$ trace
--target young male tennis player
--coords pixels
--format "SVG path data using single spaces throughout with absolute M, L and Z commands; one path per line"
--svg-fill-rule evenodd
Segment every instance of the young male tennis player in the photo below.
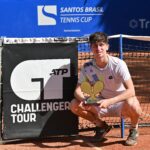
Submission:
M 101 119 L 104 117 L 129 117 L 131 120 L 131 127 L 129 131 L 129 135 L 125 143 L 125 144 L 130 146 L 137 144 L 138 130 L 138 120 L 141 113 L 141 108 L 139 102 L 136 97 L 135 92 L 134 86 L 126 63 L 122 60 L 116 57 L 110 56 L 107 52 L 109 48 L 108 38 L 106 34 L 102 32 L 97 32 L 90 35 L 89 39 L 91 50 L 93 53 L 94 59 L 84 64 L 81 70 L 77 85 L 74 93 L 75 97 L 71 102 L 70 107 L 71 111 L 75 114 L 88 120 L 92 122 L 96 125 L 96 133 L 94 137 L 95 141 L 98 140 L 103 140 L 105 135 L 110 131 L 111 127 L 106 122 Z M 92 103 L 92 98 L 94 98 L 98 101 Z

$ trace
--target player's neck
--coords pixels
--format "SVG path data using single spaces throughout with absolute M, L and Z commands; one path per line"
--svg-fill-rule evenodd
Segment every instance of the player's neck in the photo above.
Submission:
M 108 58 L 109 60 L 108 55 L 105 55 L 105 57 L 95 59 L 96 61 L 97 66 L 101 68 L 105 68 L 108 63 Z

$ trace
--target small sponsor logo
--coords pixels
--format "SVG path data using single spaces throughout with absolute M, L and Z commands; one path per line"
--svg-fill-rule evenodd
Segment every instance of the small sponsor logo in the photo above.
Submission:
M 49 5 L 43 6 L 45 5 L 39 5 L 41 6 L 37 6 L 38 20 L 38 25 L 41 26 L 52 25 L 56 25 L 57 8 L 55 5 Z
M 131 19 L 129 22 L 129 27 L 133 29 L 138 29 L 136 28 L 142 29 L 146 29 L 150 28 L 150 20 L 148 20 L 143 18 L 141 19 Z

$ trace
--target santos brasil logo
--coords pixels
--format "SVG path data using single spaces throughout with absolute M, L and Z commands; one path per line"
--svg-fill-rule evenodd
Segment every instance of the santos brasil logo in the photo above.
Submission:
M 45 5 L 39 5 L 41 6 L 37 6 L 38 21 L 38 25 L 40 26 L 49 25 L 56 25 L 56 19 L 57 11 L 57 7 L 54 5 L 49 5 L 43 6 Z
M 66 77 L 70 77 L 70 59 L 48 59 L 46 60 L 30 60 L 24 61 L 20 63 L 16 66 L 12 72 L 10 80 L 10 82 L 12 89 L 17 96 L 24 100 L 31 101 L 29 100 L 34 100 L 53 99 L 62 99 L 63 97 L 63 78 Z

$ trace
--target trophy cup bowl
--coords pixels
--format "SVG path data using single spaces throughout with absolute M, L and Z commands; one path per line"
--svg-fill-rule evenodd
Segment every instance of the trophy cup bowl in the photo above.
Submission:
M 99 94 L 100 94 L 100 93 L 104 86 L 103 87 L 103 82 L 101 81 L 95 81 L 97 82 L 93 85 L 92 86 L 89 82 L 85 81 L 81 83 L 81 88 L 82 92 L 88 95 L 88 97 L 85 102 L 85 104 L 96 104 L 98 101 L 99 99 L 95 96 Z

